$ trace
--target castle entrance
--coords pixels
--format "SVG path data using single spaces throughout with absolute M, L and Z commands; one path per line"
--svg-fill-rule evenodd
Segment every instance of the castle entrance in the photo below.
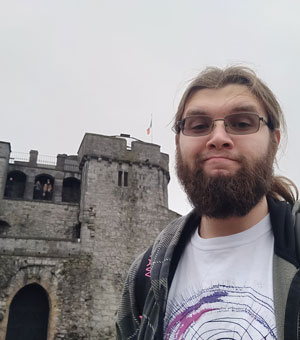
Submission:
M 6 340 L 47 340 L 47 334 L 49 310 L 49 304 L 46 292 L 39 284 L 31 284 L 24 287 L 16 294 L 11 303 L 9 313 L 9 317 L 7 329 Z

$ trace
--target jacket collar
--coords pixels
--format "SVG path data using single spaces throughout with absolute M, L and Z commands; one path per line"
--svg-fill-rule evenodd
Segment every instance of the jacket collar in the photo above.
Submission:
M 285 201 L 279 201 L 269 197 L 267 199 L 271 222 L 275 240 L 274 249 L 275 254 L 286 260 L 297 267 L 299 267 L 299 263 L 297 259 L 295 239 L 294 222 L 292 214 L 292 206 Z

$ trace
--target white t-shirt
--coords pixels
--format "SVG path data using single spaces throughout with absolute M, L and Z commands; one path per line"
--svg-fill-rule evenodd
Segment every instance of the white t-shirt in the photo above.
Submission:
M 164 340 L 197 339 L 201 340 L 232 339 L 252 340 L 267 339 L 277 339 L 273 297 L 273 266 L 274 238 L 271 228 L 270 218 L 268 214 L 259 223 L 247 230 L 230 236 L 205 239 L 200 237 L 197 229 L 186 247 L 180 260 L 170 289 L 164 323 Z

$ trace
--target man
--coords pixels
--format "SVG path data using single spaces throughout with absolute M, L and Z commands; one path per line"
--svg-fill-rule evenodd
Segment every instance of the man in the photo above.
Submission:
M 216 68 L 207 68 L 189 85 L 182 98 L 175 118 L 177 174 L 190 200 L 195 208 L 190 214 L 174 221 L 163 230 L 154 243 L 151 254 L 151 282 L 140 318 L 138 309 L 136 276 L 141 267 L 142 256 L 135 261 L 130 270 L 118 316 L 117 329 L 117 339 L 204 339 L 297 339 L 297 322 L 300 292 L 296 290 L 300 281 L 296 273 L 299 266 L 294 235 L 294 222 L 291 209 L 296 199 L 291 188 L 297 189 L 289 180 L 273 175 L 273 166 L 284 123 L 282 111 L 273 93 L 251 70 L 241 67 L 230 67 L 223 70 Z

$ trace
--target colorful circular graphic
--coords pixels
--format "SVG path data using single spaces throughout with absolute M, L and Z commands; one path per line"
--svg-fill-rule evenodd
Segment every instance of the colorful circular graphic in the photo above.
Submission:
M 190 340 L 188 339 L 211 340 L 231 339 L 238 340 L 265 340 L 277 339 L 276 334 L 275 320 L 273 300 L 250 287 L 241 287 L 221 285 L 215 285 L 209 288 L 200 290 L 196 293 L 191 292 L 184 294 L 190 298 L 182 297 L 168 304 L 167 317 L 165 321 L 165 340 Z

